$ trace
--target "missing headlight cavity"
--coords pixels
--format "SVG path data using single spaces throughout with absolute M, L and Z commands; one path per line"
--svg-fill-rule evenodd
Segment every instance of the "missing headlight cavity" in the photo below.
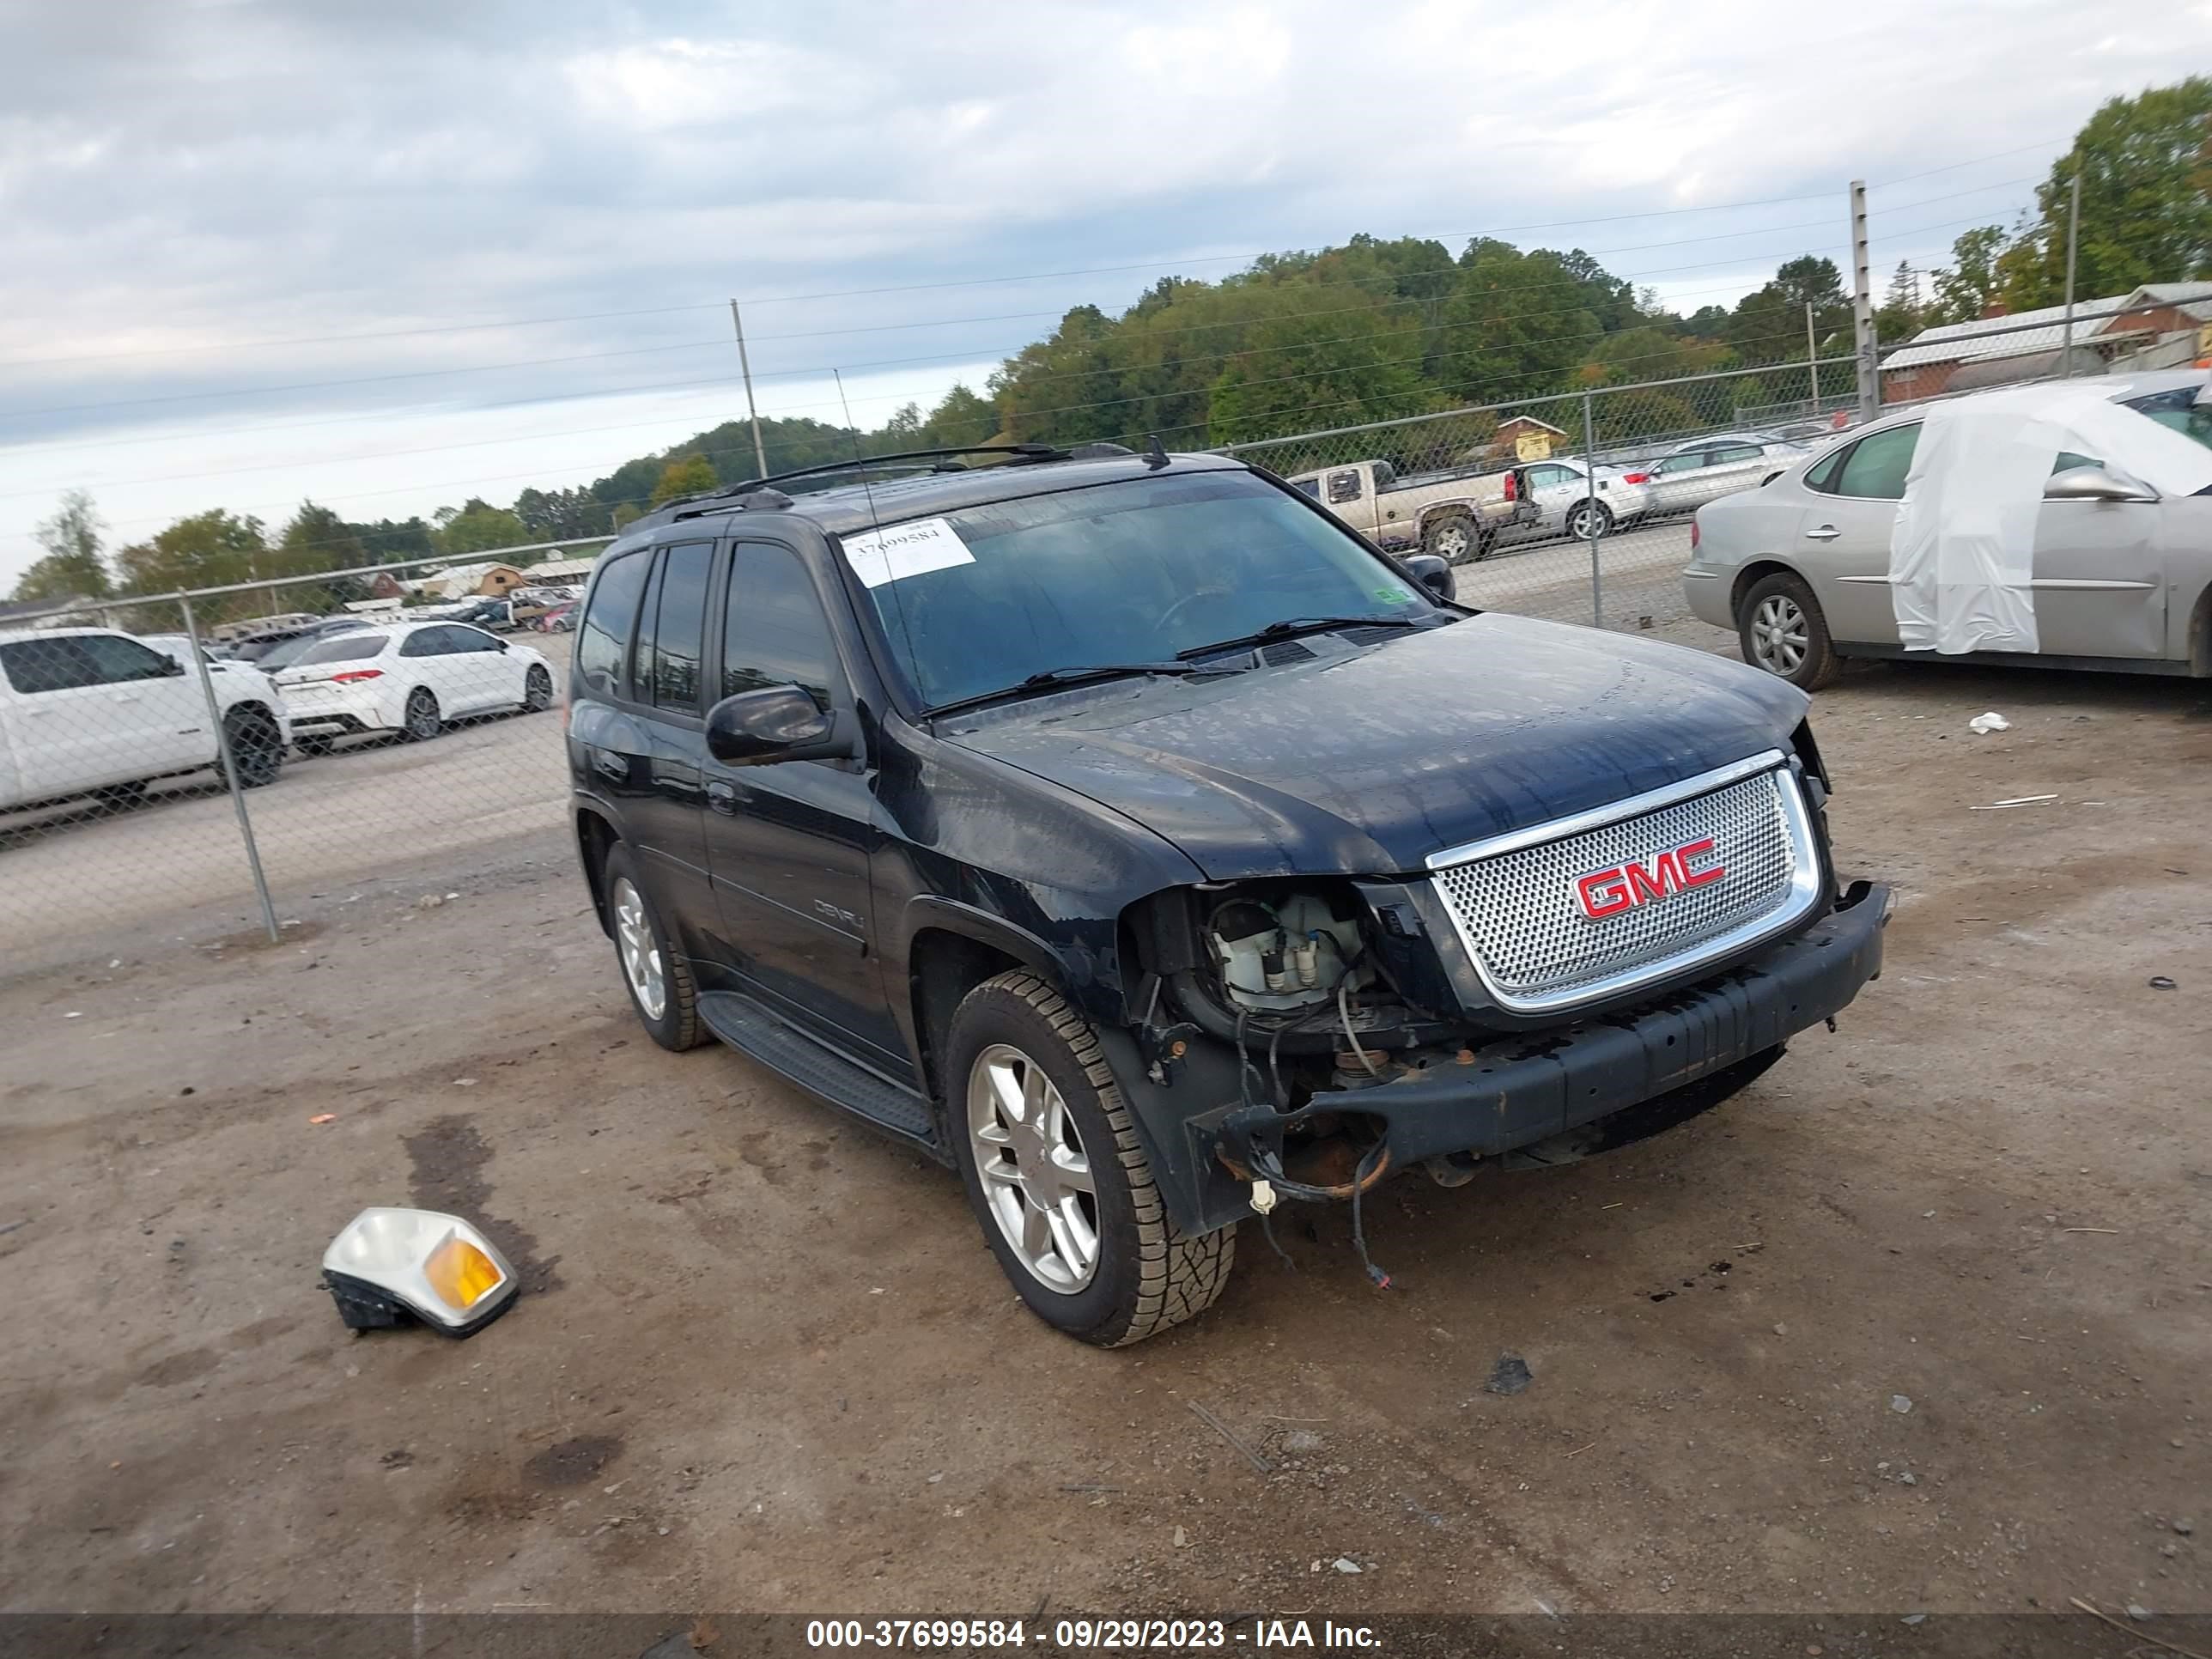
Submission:
M 1341 988 L 1357 991 L 1374 980 L 1358 919 L 1361 909 L 1353 896 L 1287 884 L 1253 884 L 1233 890 L 1209 909 L 1201 927 L 1221 994 L 1229 1004 L 1253 1013 L 1276 1014 L 1317 1006 L 1336 997 Z

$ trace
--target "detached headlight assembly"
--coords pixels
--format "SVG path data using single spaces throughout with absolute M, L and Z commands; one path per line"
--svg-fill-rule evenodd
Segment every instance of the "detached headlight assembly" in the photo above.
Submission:
M 472 1224 L 455 1216 L 422 1210 L 379 1206 L 365 1209 L 335 1237 L 323 1258 L 323 1277 L 348 1328 L 360 1330 L 392 1327 L 412 1318 L 449 1337 L 471 1335 L 512 1305 L 520 1289 L 513 1270 L 498 1250 Z

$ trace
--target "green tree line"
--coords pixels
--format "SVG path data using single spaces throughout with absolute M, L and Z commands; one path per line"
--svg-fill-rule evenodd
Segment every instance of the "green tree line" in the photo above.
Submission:
M 905 450 L 996 442 L 1142 441 L 1154 433 L 1171 447 L 1200 447 L 1462 408 L 1504 405 L 1593 387 L 1638 387 L 1598 401 L 1602 440 L 1709 427 L 1735 409 L 1804 397 L 1808 344 L 1824 358 L 1850 352 L 1852 309 L 1833 261 L 1809 254 L 1789 260 L 1732 307 L 1672 311 L 1580 249 L 1561 252 L 1477 237 L 1455 253 L 1434 240 L 1360 234 L 1340 246 L 1267 255 L 1219 281 L 1163 277 L 1117 316 L 1091 304 L 1071 307 L 1050 332 L 1000 362 L 978 391 L 961 384 L 927 411 L 910 402 L 872 430 L 795 417 L 763 419 L 761 444 L 772 473 Z M 91 498 L 74 490 L 36 533 L 45 552 L 16 585 L 16 599 L 139 593 L 244 582 L 609 534 L 654 505 L 751 477 L 757 470 L 750 423 L 736 419 L 623 465 L 587 486 L 524 489 L 504 507 L 476 496 L 421 519 L 354 522 L 308 501 L 279 528 L 216 508 L 109 553 Z M 1950 265 L 1925 274 L 1899 267 L 1876 318 L 1881 338 L 1893 343 L 1931 324 L 1970 319 L 2000 301 L 2017 311 L 2062 296 L 2069 194 L 2077 173 L 2083 182 L 2076 291 L 2089 297 L 2212 273 L 2212 78 L 2195 77 L 2102 105 L 2084 125 L 2013 230 L 1980 226 L 1957 238 Z M 1648 383 L 1720 375 L 1695 392 Z

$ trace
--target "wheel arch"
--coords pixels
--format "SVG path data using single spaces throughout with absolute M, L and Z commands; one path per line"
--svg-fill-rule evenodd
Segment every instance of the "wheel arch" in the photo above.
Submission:
M 1753 586 L 1771 575 L 1787 574 L 1802 582 L 1806 580 L 1802 571 L 1784 561 L 1768 556 L 1762 556 L 1746 562 L 1732 580 L 1729 592 L 1729 614 L 1741 625 L 1740 611 L 1743 599 Z
M 1066 994 L 1067 978 L 1047 943 L 1003 919 L 951 900 L 924 896 L 909 906 L 906 967 L 906 1000 L 917 1068 L 927 1093 L 940 1109 L 946 1097 L 941 1072 L 945 1042 L 954 1012 L 970 991 L 986 981 L 1010 969 L 1027 968 Z
M 2191 675 L 2197 678 L 2212 678 L 2212 581 L 2209 581 L 2199 592 L 2191 611 L 2185 640 L 2185 658 Z
M 597 919 L 604 934 L 612 938 L 612 928 L 606 902 L 605 868 L 608 855 L 621 839 L 611 821 L 594 808 L 582 805 L 575 811 L 575 830 L 580 860 Z

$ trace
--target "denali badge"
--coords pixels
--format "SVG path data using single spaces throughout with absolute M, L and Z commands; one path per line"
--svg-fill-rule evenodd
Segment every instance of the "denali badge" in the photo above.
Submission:
M 1698 869 L 1698 862 L 1713 854 L 1715 842 L 1710 836 L 1658 854 L 1649 868 L 1634 860 L 1583 876 L 1574 885 L 1582 912 L 1594 920 L 1644 906 L 1652 901 L 1721 880 L 1726 871 L 1719 863 Z

